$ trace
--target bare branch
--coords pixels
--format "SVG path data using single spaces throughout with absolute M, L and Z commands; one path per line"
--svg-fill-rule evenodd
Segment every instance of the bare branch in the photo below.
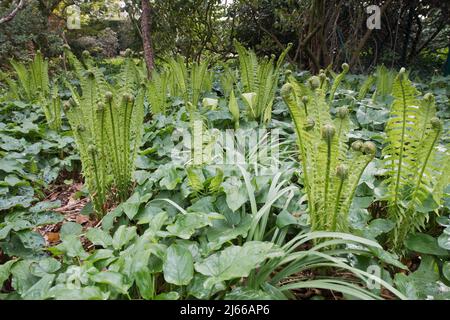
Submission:
M 26 5 L 26 0 L 20 0 L 16 7 L 8 14 L 5 16 L 0 18 L 0 24 L 1 24 L 5 23 L 13 19 L 19 11 L 23 9 Z

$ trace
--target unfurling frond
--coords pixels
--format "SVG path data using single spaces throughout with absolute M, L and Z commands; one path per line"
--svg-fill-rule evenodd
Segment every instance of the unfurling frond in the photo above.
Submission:
M 313 77 L 308 81 L 308 85 L 300 84 L 290 75 L 288 81 L 281 89 L 281 94 L 290 111 L 294 123 L 304 178 L 304 186 L 308 199 L 308 209 L 313 230 L 343 231 L 348 229 L 348 213 L 360 178 L 367 165 L 374 157 L 376 149 L 372 142 L 358 142 L 358 146 L 349 150 L 347 137 L 349 129 L 348 107 L 340 107 L 334 120 L 329 113 L 330 108 L 326 101 L 323 83 L 318 77 Z
M 243 93 L 255 93 L 255 100 L 250 104 L 247 103 L 247 115 L 250 119 L 259 121 L 264 124 L 271 120 L 272 106 L 278 84 L 278 77 L 280 69 L 285 58 L 292 45 L 290 43 L 275 63 L 275 56 L 258 59 L 254 51 L 245 49 L 239 42 L 235 41 L 234 43 L 239 59 L 239 67 Z
M 90 67 L 86 70 L 71 52 L 66 52 L 66 56 L 70 57 L 69 61 L 79 75 L 83 77 L 80 81 L 81 94 L 74 94 L 70 101 L 65 104 L 65 111 L 73 132 L 79 151 L 86 183 L 97 212 L 101 213 L 105 210 L 104 205 L 111 195 L 109 191 L 113 188 L 117 190 L 117 197 L 123 201 L 128 197 L 131 185 L 135 159 L 141 142 L 144 113 L 144 96 L 146 90 L 136 66 L 131 58 L 126 59 L 116 83 L 112 85 L 107 82 L 101 70 L 88 60 L 84 65 Z M 88 59 L 86 53 L 84 59 Z
M 388 211 L 390 219 L 394 221 L 396 225 L 391 234 L 390 241 L 394 249 L 399 252 L 403 251 L 405 237 L 410 233 L 423 227 L 427 218 L 427 213 L 419 209 L 432 194 L 441 194 L 445 184 L 440 181 L 439 177 L 444 177 L 449 174 L 445 170 L 446 165 L 449 161 L 448 151 L 439 151 L 438 146 L 442 130 L 442 125 L 439 119 L 435 118 L 434 97 L 430 94 L 425 95 L 422 101 L 418 99 L 419 92 L 413 86 L 403 68 L 397 76 L 394 81 L 392 94 L 394 98 L 386 128 L 386 145 L 383 151 L 384 160 L 387 171 L 386 183 L 388 192 L 386 197 L 389 207 Z M 442 199 L 434 199 L 438 203 Z

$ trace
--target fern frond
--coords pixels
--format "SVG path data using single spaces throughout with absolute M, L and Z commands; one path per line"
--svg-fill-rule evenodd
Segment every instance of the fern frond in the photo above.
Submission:
M 330 91 L 329 98 L 330 103 L 334 98 L 335 93 L 339 85 L 345 77 L 349 69 L 349 68 L 348 64 L 344 63 L 342 66 L 342 72 L 334 79 L 333 84 Z
M 367 94 L 370 89 L 374 84 L 376 79 L 373 75 L 369 75 L 362 85 L 358 93 L 357 98 L 359 100 L 361 100 L 365 98 Z
M 393 86 L 393 90 L 392 94 L 395 100 L 392 105 L 389 119 L 386 126 L 386 139 L 387 145 L 383 151 L 386 166 L 388 169 L 387 176 L 388 191 L 393 215 L 400 211 L 396 210 L 400 205 L 402 194 L 411 183 L 411 174 L 415 165 L 415 158 L 416 152 L 420 138 L 420 133 L 418 129 L 420 125 L 419 112 L 419 102 L 416 97 L 418 93 L 409 80 L 405 76 L 403 70 L 396 78 Z

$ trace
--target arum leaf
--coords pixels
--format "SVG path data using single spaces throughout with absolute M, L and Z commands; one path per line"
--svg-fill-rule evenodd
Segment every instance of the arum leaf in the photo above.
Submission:
M 448 255 L 448 252 L 440 247 L 439 246 L 437 240 L 431 236 L 426 234 L 418 233 L 410 236 L 406 239 L 405 244 L 408 249 L 421 253 L 434 255 L 438 255 L 443 256 Z
M 223 250 L 208 257 L 202 261 L 195 264 L 195 270 L 204 275 L 213 277 L 218 280 L 223 281 L 248 276 L 251 270 L 257 268 L 260 263 L 266 259 L 273 245 L 272 243 L 266 242 L 253 241 L 245 243 L 243 246 L 230 246 Z
M 166 258 L 163 265 L 164 279 L 169 283 L 181 286 L 182 285 L 187 285 L 192 280 L 194 268 L 193 267 L 193 259 L 191 253 L 188 249 L 184 247 L 179 245 L 173 244 L 167 250 Z
M 87 231 L 86 236 L 93 244 L 97 246 L 101 246 L 105 248 L 111 245 L 112 245 L 112 237 L 106 232 L 102 230 L 96 228 L 92 228 Z
M 118 250 L 120 249 L 127 244 L 137 236 L 136 231 L 136 227 L 126 227 L 125 225 L 121 225 L 116 231 L 113 237 L 112 242 L 114 249 Z
M 194 234 L 197 229 L 204 227 L 208 225 L 212 225 L 211 216 L 207 214 L 195 212 L 189 212 L 185 214 L 178 217 L 174 224 L 168 226 L 167 229 L 171 234 L 183 239 L 188 239 Z

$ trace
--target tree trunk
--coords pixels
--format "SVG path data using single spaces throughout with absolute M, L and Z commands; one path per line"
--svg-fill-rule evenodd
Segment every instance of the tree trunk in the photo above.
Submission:
M 142 10 L 141 25 L 143 45 L 144 53 L 144 57 L 146 64 L 149 78 L 151 77 L 151 73 L 154 67 L 154 57 L 151 39 L 150 30 L 150 21 L 151 23 L 150 14 L 150 9 L 149 0 L 141 0 Z
M 449 50 L 447 55 L 447 59 L 444 66 L 444 76 L 446 76 L 450 75 L 450 43 L 448 49 Z
M 403 47 L 401 53 L 400 62 L 400 66 L 405 66 L 407 61 L 406 60 L 407 58 L 408 48 L 411 38 L 411 34 L 414 17 L 416 4 L 414 0 L 413 2 L 409 2 L 408 15 L 406 23 L 406 27 L 404 32 L 404 36 Z

